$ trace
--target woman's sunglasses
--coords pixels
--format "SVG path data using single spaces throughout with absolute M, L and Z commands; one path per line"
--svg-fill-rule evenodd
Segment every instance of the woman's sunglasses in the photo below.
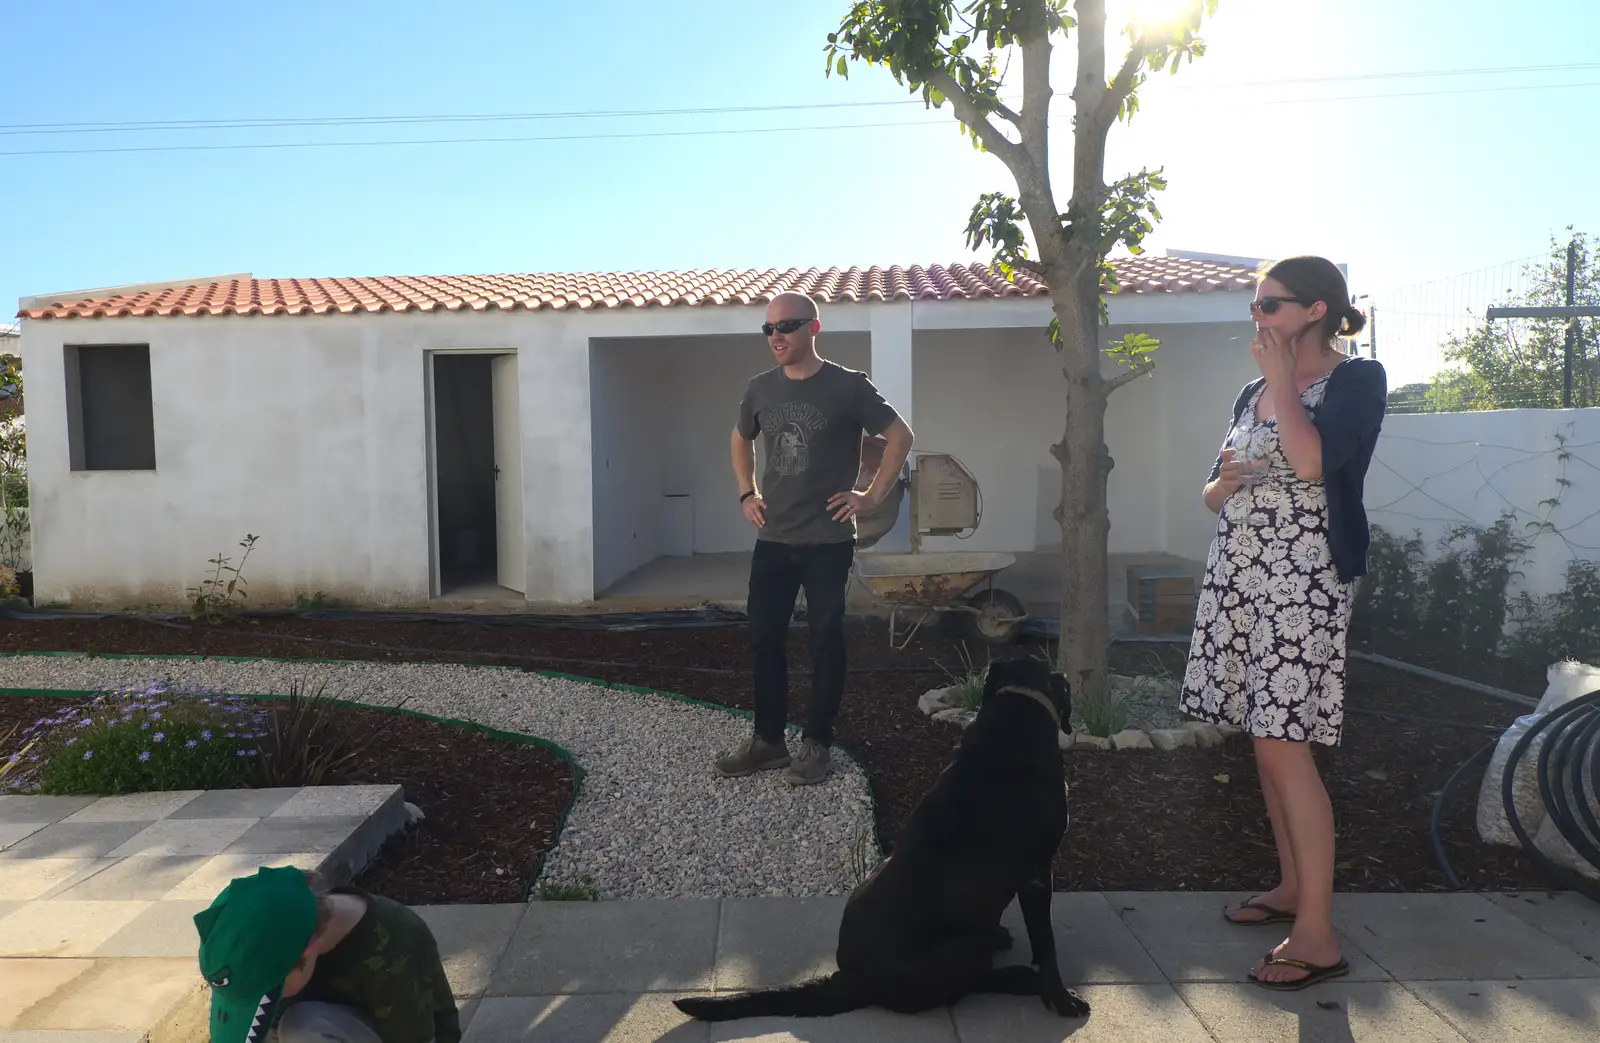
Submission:
M 809 318 L 791 318 L 772 323 L 763 323 L 761 328 L 764 335 L 770 337 L 775 331 L 785 334 L 791 334 L 813 321 Z
M 1295 303 L 1306 307 L 1310 307 L 1315 302 L 1292 296 L 1267 296 L 1251 302 L 1251 309 L 1265 315 L 1272 315 L 1276 313 L 1282 303 Z

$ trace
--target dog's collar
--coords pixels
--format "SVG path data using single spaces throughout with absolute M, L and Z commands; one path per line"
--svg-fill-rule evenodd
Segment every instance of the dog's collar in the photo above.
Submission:
M 1007 685 L 997 690 L 997 694 L 1001 692 L 1008 692 L 1025 696 L 1035 701 L 1046 708 L 1055 722 L 1060 726 L 1060 714 L 1058 709 L 1048 697 L 1034 689 L 1013 685 Z

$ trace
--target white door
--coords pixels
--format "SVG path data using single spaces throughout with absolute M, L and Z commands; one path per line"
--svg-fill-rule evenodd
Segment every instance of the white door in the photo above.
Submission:
M 492 361 L 492 396 L 496 490 L 496 542 L 499 585 L 526 594 L 526 553 L 516 354 L 496 355 Z

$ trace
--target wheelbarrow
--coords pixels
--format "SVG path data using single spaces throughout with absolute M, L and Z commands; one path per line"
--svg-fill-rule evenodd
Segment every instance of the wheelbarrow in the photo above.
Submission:
M 893 528 L 909 489 L 911 553 L 857 554 L 851 572 L 876 602 L 888 607 L 890 647 L 904 648 L 926 622 L 952 612 L 967 615 L 967 634 L 995 646 L 1013 642 L 1028 616 L 1019 598 L 994 586 L 994 575 L 1017 562 L 1015 555 L 1003 552 L 922 552 L 923 535 L 957 535 L 975 530 L 981 518 L 981 495 L 972 474 L 952 456 L 945 454 L 918 454 L 914 471 L 904 472 L 880 509 L 858 518 L 858 547 L 872 546 Z M 881 456 L 881 440 L 867 439 L 863 446 L 863 476 L 869 481 Z M 908 616 L 911 622 L 902 635 L 900 616 Z

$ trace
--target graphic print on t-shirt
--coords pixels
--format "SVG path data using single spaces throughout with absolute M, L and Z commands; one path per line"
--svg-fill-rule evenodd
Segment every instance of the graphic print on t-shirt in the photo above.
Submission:
M 771 466 L 777 474 L 788 477 L 804 474 L 810 466 L 810 447 L 813 436 L 827 427 L 827 417 L 807 401 L 789 401 L 763 413 L 761 417 L 762 426 L 773 433 L 773 452 Z

